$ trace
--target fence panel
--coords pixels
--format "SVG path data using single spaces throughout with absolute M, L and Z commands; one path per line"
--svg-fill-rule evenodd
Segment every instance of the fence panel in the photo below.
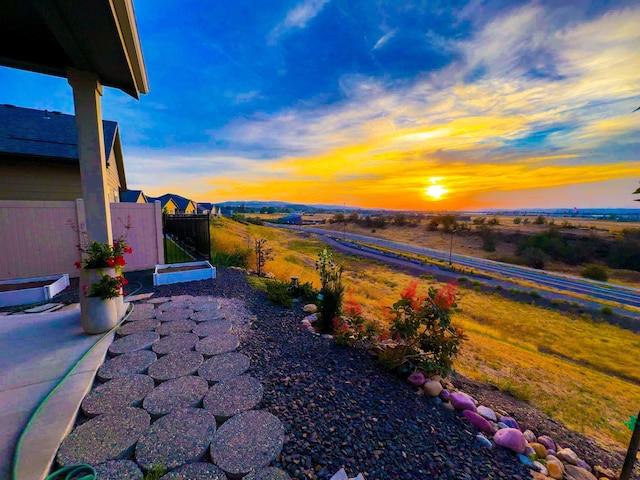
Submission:
M 164 215 L 163 220 L 163 232 L 165 236 L 165 263 L 177 263 L 187 261 L 185 257 L 191 257 L 191 260 L 210 260 L 210 242 L 209 215 L 179 215 Z
M 82 240 L 77 231 L 84 229 L 84 201 L 0 201 L 0 280 L 6 280 L 68 273 L 72 277 L 79 277 L 79 271 L 73 264 L 81 259 L 78 247 Z M 130 218 L 131 227 L 127 239 L 134 252 L 128 256 L 125 271 L 148 269 L 163 261 L 164 251 L 162 241 L 162 224 L 159 204 L 113 203 L 111 208 L 114 239 L 126 233 L 124 226 Z

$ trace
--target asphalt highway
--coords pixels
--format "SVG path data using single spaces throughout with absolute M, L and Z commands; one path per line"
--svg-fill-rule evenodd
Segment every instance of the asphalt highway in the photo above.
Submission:
M 600 282 L 564 274 L 540 270 L 454 253 L 439 250 L 367 236 L 307 227 L 301 227 L 286 225 L 271 225 L 279 227 L 301 230 L 336 239 L 348 240 L 392 250 L 399 252 L 428 257 L 433 259 L 447 262 L 451 261 L 454 266 L 472 269 L 478 273 L 496 274 L 508 279 L 531 282 L 537 285 L 583 295 L 593 298 L 640 308 L 640 289 Z

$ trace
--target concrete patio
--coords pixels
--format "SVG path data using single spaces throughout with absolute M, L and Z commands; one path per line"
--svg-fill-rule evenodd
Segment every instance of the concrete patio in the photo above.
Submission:
M 12 478 L 13 458 L 17 443 L 31 416 L 36 410 L 39 404 L 91 347 L 104 336 L 100 335 L 90 336 L 84 333 L 80 325 L 80 310 L 77 305 L 65 310 L 51 313 L 0 316 L 0 336 L 2 343 L 0 350 L 0 450 L 0 480 Z M 110 334 L 92 350 L 63 385 L 53 395 L 34 420 L 22 444 L 15 480 L 38 480 L 46 477 L 60 442 L 72 428 L 78 408 L 84 396 L 91 388 L 96 371 L 103 361 L 107 350 L 113 339 L 114 334 Z

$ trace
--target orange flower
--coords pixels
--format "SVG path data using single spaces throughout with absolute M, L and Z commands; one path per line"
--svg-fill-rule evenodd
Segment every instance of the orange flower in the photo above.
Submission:
M 417 289 L 418 284 L 418 280 L 414 280 L 409 283 L 409 284 L 401 294 L 401 297 L 406 300 L 413 300 L 415 296 Z

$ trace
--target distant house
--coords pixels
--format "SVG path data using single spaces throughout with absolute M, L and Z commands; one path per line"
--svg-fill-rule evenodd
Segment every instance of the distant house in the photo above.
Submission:
M 219 207 L 218 210 L 219 214 L 226 217 L 230 217 L 234 215 L 234 210 L 232 207 L 226 206 L 221 206 L 223 207 Z
M 163 213 L 168 214 L 174 214 L 178 212 L 178 208 L 174 201 L 170 198 L 161 199 L 160 197 L 151 197 L 147 196 L 147 201 L 150 203 L 155 203 L 155 201 L 159 201 L 161 205 L 161 209 Z
M 147 198 L 141 190 L 126 190 L 128 191 L 121 192 L 120 201 L 130 203 L 150 203 Z
M 298 225 L 302 223 L 302 216 L 298 214 L 294 214 L 279 218 L 277 221 L 278 223 L 291 224 L 298 224 Z
M 176 214 L 195 214 L 197 210 L 195 202 L 191 200 L 181 196 L 174 194 L 165 194 L 157 198 L 161 201 L 161 204 L 164 212 L 164 204 L 169 205 L 169 201 L 171 201 L 175 207 L 171 213 Z
M 78 135 L 75 116 L 61 113 L 4 105 L 0 105 L 0 200 L 32 200 L 67 201 L 83 198 L 78 149 Z M 107 195 L 110 202 L 119 202 L 121 193 L 127 189 L 119 130 L 116 122 L 103 120 L 104 140 L 108 188 Z
M 211 214 L 215 215 L 215 208 L 213 204 L 212 203 L 202 202 L 198 202 L 196 203 L 197 207 L 197 213 L 200 214 Z

